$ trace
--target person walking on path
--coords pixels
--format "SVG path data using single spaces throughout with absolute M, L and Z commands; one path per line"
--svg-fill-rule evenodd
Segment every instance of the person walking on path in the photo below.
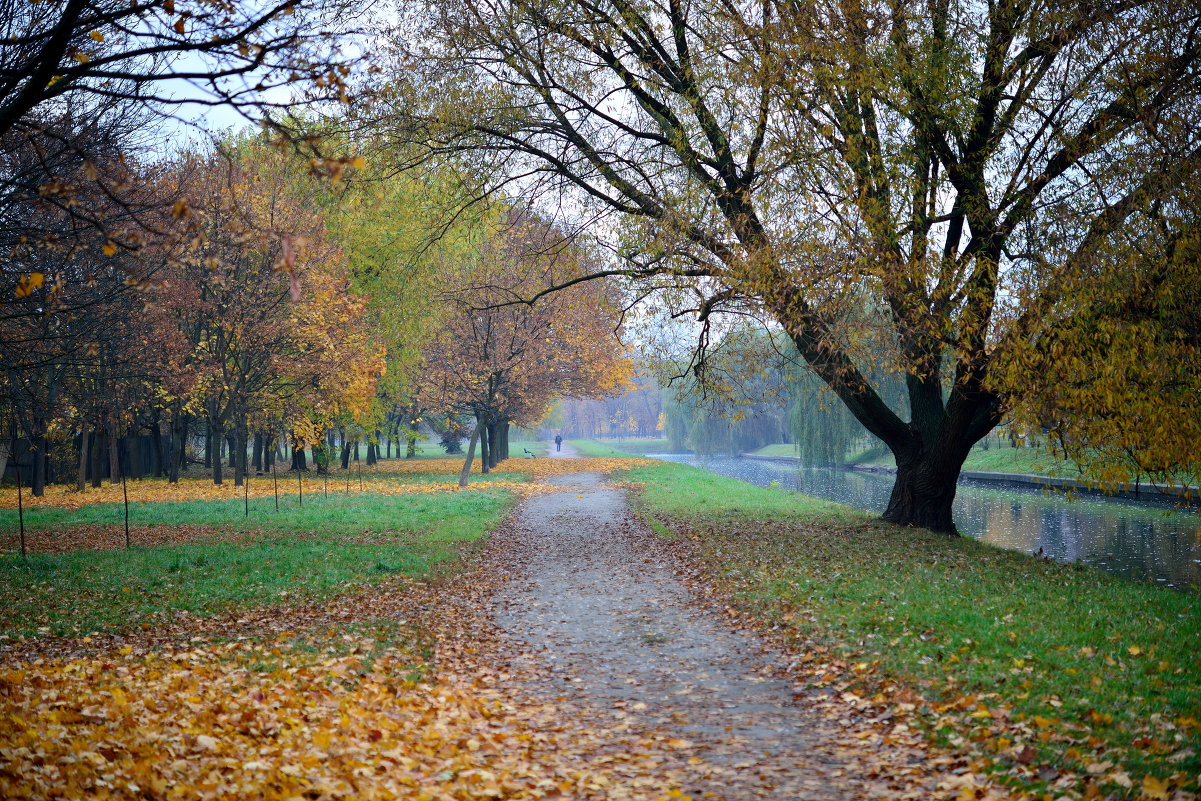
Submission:
M 561 451 L 562 438 L 561 434 L 557 433 L 554 440 L 556 447 L 556 452 Z

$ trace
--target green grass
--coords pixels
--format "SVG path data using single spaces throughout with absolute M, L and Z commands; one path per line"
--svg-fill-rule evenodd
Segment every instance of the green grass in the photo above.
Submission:
M 155 620 L 158 615 L 179 610 L 203 616 L 231 609 L 319 599 L 396 575 L 420 576 L 459 556 L 459 546 L 478 539 L 501 519 L 511 504 L 511 495 L 496 490 L 385 497 L 366 494 L 310 499 L 300 508 L 293 497 L 281 500 L 281 513 L 262 511 L 247 522 L 240 502 L 149 503 L 137 509 L 137 520 L 167 526 L 181 524 L 219 527 L 223 531 L 253 531 L 239 542 L 211 541 L 114 551 L 78 551 L 62 554 L 33 554 L 26 561 L 11 553 L 0 557 L 0 632 L 9 636 L 67 635 L 124 629 Z M 48 509 L 33 510 L 45 523 L 59 515 L 54 523 L 112 522 L 113 505 L 85 507 L 74 513 Z
M 580 451 L 581 455 L 605 457 L 614 456 L 639 456 L 651 453 L 664 453 L 672 451 L 667 440 L 662 438 L 619 438 L 599 440 L 595 439 L 573 440 L 569 442 Z
M 623 471 L 622 476 L 630 480 L 646 483 L 641 493 L 641 500 L 649 510 L 673 519 L 712 523 L 733 520 L 768 521 L 811 519 L 859 520 L 866 515 L 845 505 L 767 487 L 760 487 L 724 477 L 686 465 L 664 462 Z M 731 486 L 737 489 L 736 496 L 730 496 Z
M 1091 568 L 1047 562 L 977 542 L 879 523 L 867 515 L 787 493 L 771 491 L 684 466 L 664 464 L 628 471 L 628 477 L 647 483 L 639 501 L 644 511 L 659 518 L 688 522 L 703 559 L 740 603 L 756 614 L 827 645 L 843 657 L 876 665 L 879 676 L 901 680 L 937 700 L 992 693 L 987 706 L 1007 706 L 1048 738 L 1032 740 L 1040 761 L 1081 768 L 1091 762 L 1116 761 L 1138 780 L 1147 772 L 1162 776 L 1181 770 L 1195 777 L 1201 764 L 1194 753 L 1168 762 L 1165 757 L 1197 743 L 1201 697 L 1201 596 L 1120 580 Z M 971 707 L 956 717 L 930 718 L 943 737 L 989 750 L 991 719 L 970 719 Z M 994 748 L 997 770 L 1010 767 Z
M 366 532 L 420 532 L 434 539 L 449 541 L 467 538 L 477 528 L 474 518 L 499 504 L 503 505 L 507 496 L 503 490 L 453 493 L 417 493 L 389 496 L 357 492 L 357 482 L 349 494 L 337 493 L 332 482 L 328 499 L 319 489 L 307 492 L 302 504 L 296 495 L 281 495 L 277 513 L 274 499 L 251 499 L 249 517 L 245 513 L 243 500 L 134 503 L 130 505 L 130 527 L 156 527 L 191 526 L 220 528 L 226 531 L 316 532 L 330 534 L 348 534 Z M 26 530 L 50 530 L 89 525 L 124 525 L 123 504 L 106 503 L 85 505 L 76 510 L 53 507 L 33 507 L 24 511 Z M 17 509 L 0 509 L 0 528 L 15 532 L 18 528 Z

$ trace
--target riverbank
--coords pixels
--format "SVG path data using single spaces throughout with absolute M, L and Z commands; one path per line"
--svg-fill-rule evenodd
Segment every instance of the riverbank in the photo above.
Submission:
M 623 477 L 639 486 L 640 511 L 742 616 L 785 639 L 803 661 L 831 654 L 847 664 L 854 678 L 813 676 L 814 691 L 845 695 L 922 729 L 935 741 L 976 751 L 978 769 L 1037 797 L 1169 798 L 1173 792 L 1194 793 L 1201 764 L 1194 747 L 1201 730 L 1201 667 L 1195 657 L 1201 638 L 1199 596 L 1113 578 L 1092 568 L 1054 563 L 959 538 L 890 526 L 848 507 L 762 488 L 686 466 L 663 463 L 627 471 Z
M 1149 482 L 1115 487 L 1106 487 L 1083 479 L 1067 478 L 1031 473 L 1015 473 L 965 469 L 960 472 L 960 480 L 976 481 L 1037 487 L 1075 494 L 1087 494 L 1143 500 L 1159 500 L 1197 502 L 1198 489 Z M 894 475 L 897 468 L 887 463 L 844 463 L 843 468 L 856 471 Z M 739 458 L 778 463 L 801 465 L 800 457 L 790 456 L 761 455 L 754 453 L 739 453 Z

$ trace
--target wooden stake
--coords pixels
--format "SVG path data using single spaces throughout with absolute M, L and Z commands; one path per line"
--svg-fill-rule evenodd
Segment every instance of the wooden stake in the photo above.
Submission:
M 298 479 L 299 494 L 298 497 L 300 506 L 303 506 L 303 472 L 298 467 L 297 471 Z
M 248 473 L 244 471 L 243 479 L 244 493 L 244 503 L 245 517 L 249 517 L 248 496 L 248 486 L 249 480 Z
M 25 530 L 23 520 L 23 511 L 22 488 L 20 465 L 14 460 L 14 467 L 16 468 L 17 480 L 19 521 L 20 531 L 20 540 L 21 554 L 23 559 L 27 558 Z
M 121 476 L 124 504 L 124 517 L 125 539 L 126 549 L 130 548 L 131 544 L 129 524 L 129 506 L 126 482 L 126 470 L 121 470 Z
M 272 461 L 272 473 L 275 496 L 275 510 L 279 512 L 279 497 L 278 482 L 274 458 Z

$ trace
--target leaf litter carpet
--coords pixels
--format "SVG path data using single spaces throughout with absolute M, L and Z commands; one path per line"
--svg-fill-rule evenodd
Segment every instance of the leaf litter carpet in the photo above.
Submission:
M 792 658 L 732 624 L 692 585 L 668 548 L 628 511 L 622 490 L 604 484 L 598 473 L 563 473 L 549 479 L 558 491 L 529 498 L 493 535 L 469 571 L 430 582 L 396 582 L 309 607 L 272 607 L 208 619 L 183 618 L 175 624 L 118 637 L 60 641 L 11 649 L 0 672 L 0 798 L 471 799 L 720 799 L 991 798 L 994 790 L 963 785 L 964 763 L 927 750 L 919 734 L 836 695 L 811 693 L 790 667 Z M 413 635 L 383 644 L 357 625 L 385 619 Z

